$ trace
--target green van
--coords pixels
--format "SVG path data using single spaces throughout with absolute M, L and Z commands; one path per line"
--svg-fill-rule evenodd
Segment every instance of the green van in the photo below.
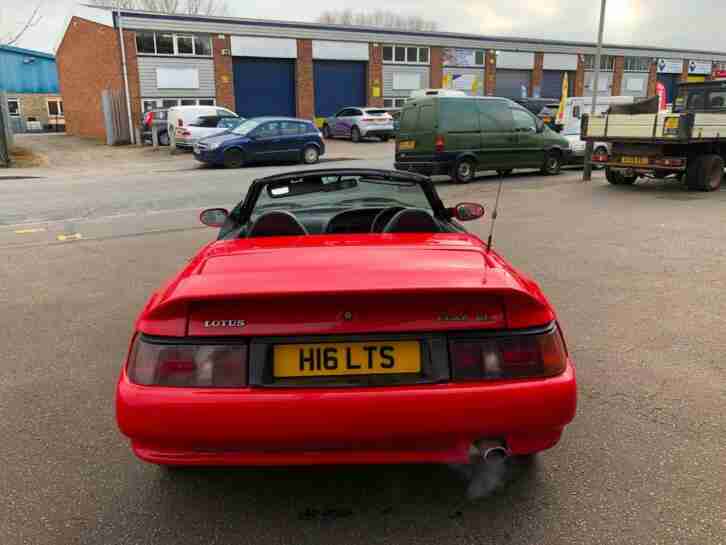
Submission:
M 440 174 L 449 175 L 460 183 L 469 183 L 479 170 L 494 170 L 508 175 L 515 168 L 538 168 L 545 174 L 557 174 L 570 155 L 570 145 L 566 139 L 546 126 L 543 121 L 524 108 L 509 99 L 493 97 L 426 97 L 406 103 L 401 112 L 400 127 L 396 142 L 395 168 L 429 175 Z

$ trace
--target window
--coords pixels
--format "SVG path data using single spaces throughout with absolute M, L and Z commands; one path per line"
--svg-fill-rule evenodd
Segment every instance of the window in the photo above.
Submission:
M 625 57 L 624 62 L 624 72 L 649 72 L 652 61 L 652 59 L 648 57 Z
M 411 107 L 403 111 L 400 124 L 400 130 L 403 132 L 407 132 L 414 131 L 416 128 L 418 117 L 418 111 L 419 109 L 415 107 Z
M 687 101 L 687 110 L 697 110 L 704 109 L 704 99 L 702 91 L 694 91 L 689 93 Z
M 181 101 L 181 105 L 184 106 L 197 105 L 197 100 L 195 99 L 182 99 Z
M 602 55 L 601 58 L 600 69 L 604 71 L 614 71 L 614 61 L 615 57 L 608 55 Z M 584 65 L 586 70 L 594 70 L 595 66 L 595 55 L 585 55 Z
M 484 66 L 485 64 L 485 52 L 483 51 L 476 51 L 475 54 L 475 64 L 479 66 Z
M 63 110 L 63 103 L 61 99 L 53 98 L 49 98 L 47 101 L 47 108 L 49 116 L 54 117 L 61 117 L 64 115 Z
M 169 33 L 151 32 L 138 32 L 136 38 L 137 51 L 139 54 L 158 55 L 199 56 L 212 56 L 211 37 L 204 35 L 178 35 Z
M 166 109 L 180 105 L 179 104 L 179 100 L 177 99 L 167 99 L 162 101 L 162 106 L 165 110 Z
M 156 54 L 161 54 L 174 55 L 174 34 L 156 34 Z
M 707 103 L 708 105 L 708 109 L 715 109 L 720 110 L 726 108 L 726 91 L 712 91 L 708 93 L 708 99 Z
M 445 131 L 461 132 L 474 131 L 479 131 L 479 113 L 477 105 L 478 101 L 473 99 L 451 98 L 441 100 L 439 108 L 440 112 L 439 116 L 440 122 L 440 128 Z
M 512 108 L 512 113 L 515 130 L 519 132 L 536 132 L 537 125 L 534 116 L 529 112 L 523 109 L 516 108 Z
M 142 103 L 142 108 L 144 112 L 147 112 L 152 110 L 156 108 L 157 106 L 157 101 L 155 100 L 143 100 Z
M 197 103 L 201 106 L 211 106 L 215 105 L 215 100 L 213 99 L 200 99 Z
M 280 122 L 280 132 L 282 136 L 296 136 L 300 134 L 304 134 L 306 132 L 305 127 L 303 123 L 288 121 L 290 122 Z
M 12 117 L 20 117 L 21 114 L 20 109 L 20 104 L 19 99 L 8 99 L 8 103 L 9 115 Z
M 268 122 L 258 127 L 255 131 L 255 135 L 259 138 L 270 138 L 274 137 L 279 136 L 280 132 L 280 122 Z
M 429 64 L 429 60 L 430 56 L 428 47 L 405 46 L 399 45 L 383 45 L 383 61 L 388 63 Z
M 419 114 L 418 126 L 423 128 L 425 130 L 433 130 L 435 125 L 434 114 L 434 109 L 432 105 L 428 104 L 420 107 Z
M 480 127 L 482 131 L 511 131 L 512 123 L 512 118 L 511 109 L 508 104 L 502 101 L 490 100 L 481 100 L 476 102 L 478 103 Z
M 176 36 L 177 46 L 177 54 L 182 55 L 194 55 L 194 36 Z
M 199 116 L 195 122 L 191 124 L 192 126 L 208 128 L 216 128 L 219 122 L 219 118 L 216 116 Z
M 405 98 L 384 98 L 384 108 L 402 108 L 408 99 Z
M 156 54 L 155 41 L 155 36 L 154 32 L 140 32 L 136 34 L 137 53 Z
M 218 108 L 217 110 L 217 114 L 220 118 L 225 117 L 238 117 L 234 113 L 230 111 L 223 108 Z M 204 105 L 202 104 L 200 103 L 200 105 Z

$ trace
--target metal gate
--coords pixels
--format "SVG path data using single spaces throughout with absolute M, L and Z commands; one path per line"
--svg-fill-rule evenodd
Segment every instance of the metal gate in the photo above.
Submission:
M 131 143 L 131 129 L 129 125 L 125 96 L 122 91 L 112 90 L 103 90 L 101 95 L 107 146 Z
M 332 115 L 345 106 L 367 106 L 366 95 L 366 62 L 359 62 L 322 60 L 314 62 L 314 73 L 315 113 L 316 117 L 326 117 Z
M 496 96 L 514 99 L 523 98 L 527 96 L 531 77 L 531 71 L 522 70 L 497 69 L 496 74 Z
M 295 93 L 295 61 L 275 59 L 234 57 L 234 84 L 236 111 L 239 115 L 246 118 L 262 116 L 287 116 L 292 117 L 296 116 Z

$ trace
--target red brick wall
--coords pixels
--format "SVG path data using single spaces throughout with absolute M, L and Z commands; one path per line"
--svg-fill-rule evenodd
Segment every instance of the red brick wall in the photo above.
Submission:
M 430 60 L 431 64 L 430 69 L 430 80 L 429 84 L 430 88 L 442 88 L 443 82 L 443 61 L 442 56 L 443 52 L 441 47 L 430 47 Z
M 367 92 L 367 102 L 369 106 L 379 107 L 383 107 L 383 95 L 382 56 L 382 46 L 371 43 L 369 46 L 369 58 L 367 74 L 368 81 Z
M 682 72 L 680 79 L 681 82 L 686 82 L 688 81 L 689 71 L 689 60 L 685 59 L 684 58 Z
M 531 78 L 531 85 L 529 91 L 530 96 L 534 96 L 535 89 L 540 88 L 540 96 L 541 94 L 541 87 L 543 79 L 543 71 L 544 53 L 540 52 L 536 52 L 534 59 L 534 65 Z
M 101 101 L 101 92 L 106 89 L 124 92 L 124 88 L 120 47 L 117 30 L 110 27 L 73 16 L 58 50 L 56 58 L 61 92 L 63 98 L 67 133 L 79 136 L 102 139 L 106 138 Z M 141 115 L 140 92 L 134 33 L 126 31 L 123 36 L 127 55 L 127 65 L 133 124 L 138 123 Z
M 212 42 L 216 92 L 216 100 L 218 105 L 234 111 L 236 107 L 234 89 L 233 62 L 231 54 L 222 55 L 223 50 L 231 51 L 231 41 L 229 36 L 214 36 Z
M 611 90 L 612 96 L 620 96 L 622 91 L 622 86 L 624 71 L 624 60 L 625 60 L 623 56 L 616 56 L 614 60 L 614 68 L 612 86 Z
M 580 97 L 584 96 L 585 73 L 584 60 L 584 55 L 578 54 L 577 70 L 575 75 L 574 90 L 573 96 Z
M 314 120 L 315 115 L 314 96 L 314 81 L 312 51 L 312 40 L 308 39 L 297 39 L 297 51 L 298 55 L 296 63 L 296 117 Z
M 485 70 L 485 95 L 490 96 L 494 96 L 496 91 L 496 52 L 492 50 L 487 50 L 485 56 L 486 65 Z
M 657 93 L 656 87 L 657 81 L 657 61 L 653 61 L 650 66 L 648 83 L 647 90 L 647 96 L 650 97 L 655 96 Z

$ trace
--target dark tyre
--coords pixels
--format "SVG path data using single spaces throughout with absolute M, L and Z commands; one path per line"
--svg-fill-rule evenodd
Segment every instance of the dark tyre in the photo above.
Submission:
M 170 141 L 169 136 L 167 132 L 164 132 L 158 135 L 158 141 L 160 145 L 164 146 L 168 146 L 170 145 Z
M 384 136 L 380 138 L 382 142 L 388 142 L 390 138 L 389 136 Z
M 318 149 L 314 146 L 307 146 L 302 153 L 302 162 L 306 164 L 314 164 L 318 162 L 319 158 L 319 153 Z
M 721 186 L 724 175 L 724 160 L 718 155 L 710 154 L 698 157 L 690 162 L 686 174 L 686 182 L 689 189 L 708 192 L 718 190 Z
M 546 154 L 544 165 L 541 170 L 542 174 L 547 175 L 555 175 L 559 173 L 562 167 L 562 158 L 561 154 L 557 151 L 551 151 Z
M 501 170 L 497 170 L 498 175 L 503 176 L 508 176 L 512 174 L 513 173 L 513 169 L 499 169 Z
M 225 151 L 224 156 L 224 166 L 227 168 L 241 168 L 244 164 L 244 154 L 240 149 L 234 148 Z
M 463 159 L 458 162 L 454 168 L 453 174 L 452 176 L 456 182 L 461 183 L 467 183 L 471 182 L 475 175 L 475 163 L 470 159 Z
M 356 127 L 354 126 L 351 131 L 351 140 L 356 143 L 360 142 L 361 140 L 361 135 L 360 130 Z
M 324 124 L 322 130 L 323 137 L 326 139 L 332 139 L 332 135 L 329 126 L 326 124 Z
M 637 181 L 638 177 L 637 175 L 625 176 L 621 172 L 614 170 L 609 167 L 606 167 L 606 178 L 608 182 L 614 185 L 632 185 Z

